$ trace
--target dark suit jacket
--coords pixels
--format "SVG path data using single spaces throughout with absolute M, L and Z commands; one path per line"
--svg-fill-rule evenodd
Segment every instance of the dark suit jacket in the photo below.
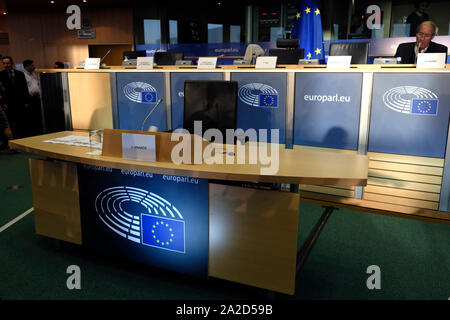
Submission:
M 12 81 L 7 71 L 4 70 L 0 72 L 0 80 L 5 90 L 3 100 L 2 102 L 6 104 L 8 108 L 7 111 L 7 115 L 10 121 L 14 121 L 20 114 L 23 110 L 26 103 L 29 103 L 30 97 L 26 80 L 23 72 L 14 69 L 14 80 Z
M 412 42 L 408 43 L 403 43 L 399 45 L 396 52 L 395 57 L 401 57 L 402 59 L 401 63 L 404 64 L 415 64 L 416 62 L 414 49 L 415 45 L 415 42 Z M 448 50 L 449 49 L 445 46 L 431 41 L 426 52 L 427 53 L 446 53 L 447 55 Z

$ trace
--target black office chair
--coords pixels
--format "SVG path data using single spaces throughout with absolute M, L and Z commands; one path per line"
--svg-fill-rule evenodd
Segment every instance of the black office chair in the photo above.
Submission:
M 154 53 L 154 63 L 156 63 L 156 65 L 175 65 L 177 60 L 183 60 L 184 58 L 184 53 L 182 52 L 174 52 L 158 51 Z
M 189 80 L 185 81 L 184 92 L 184 113 L 183 128 L 189 131 L 191 134 L 194 133 L 194 121 L 202 121 L 202 135 L 208 129 L 219 129 L 223 136 L 224 141 L 226 137 L 226 129 L 236 129 L 237 119 L 237 99 L 238 85 L 237 81 L 215 81 Z
M 369 42 L 342 42 L 340 43 L 331 43 L 330 46 L 329 56 L 352 56 L 351 64 L 367 64 L 368 62 Z

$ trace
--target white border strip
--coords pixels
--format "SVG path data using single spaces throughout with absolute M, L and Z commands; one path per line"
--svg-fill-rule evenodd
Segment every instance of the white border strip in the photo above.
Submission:
M 2 232 L 26 216 L 30 213 L 34 211 L 34 206 L 23 213 L 6 224 L 0 228 L 0 233 Z

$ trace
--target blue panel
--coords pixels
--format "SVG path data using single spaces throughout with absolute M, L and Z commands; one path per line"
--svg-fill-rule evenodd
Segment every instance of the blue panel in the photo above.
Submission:
M 209 234 L 208 180 L 195 178 L 163 175 L 90 166 L 79 164 L 78 172 L 83 245 L 105 254 L 122 257 L 142 263 L 187 274 L 206 278 L 208 274 Z
M 184 107 L 184 82 L 187 80 L 222 80 L 222 73 L 183 73 L 171 73 L 171 93 L 172 125 L 172 129 L 182 128 L 183 123 Z
M 450 87 L 450 75 L 432 73 L 424 74 L 387 74 L 375 73 L 374 77 L 368 151 L 409 155 L 444 158 L 446 145 L 449 118 L 450 98 L 448 91 Z
M 117 89 L 118 101 L 119 129 L 132 130 L 141 130 L 142 125 L 144 120 L 148 114 L 153 108 L 158 99 L 164 98 L 164 84 L 163 73 L 117 73 Z M 165 107 L 164 100 L 155 110 L 145 124 L 145 131 L 150 125 L 157 126 L 161 132 L 166 130 Z
M 238 81 L 238 102 L 237 127 L 245 131 L 249 129 L 255 129 L 258 134 L 258 139 L 261 140 L 259 134 L 259 129 L 267 129 L 267 141 L 272 142 L 270 129 L 279 129 L 279 143 L 285 143 L 286 105 L 286 73 L 231 73 L 231 80 Z
M 361 97 L 362 77 L 362 73 L 296 73 L 295 92 L 294 129 L 294 144 L 322 147 L 357 150 L 359 126 Z

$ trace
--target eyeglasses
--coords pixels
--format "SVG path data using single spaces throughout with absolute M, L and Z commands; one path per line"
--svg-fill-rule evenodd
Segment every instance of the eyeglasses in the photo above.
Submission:
M 421 32 L 417 33 L 417 36 L 426 38 L 430 38 L 435 35 L 433 34 L 425 34 Z

